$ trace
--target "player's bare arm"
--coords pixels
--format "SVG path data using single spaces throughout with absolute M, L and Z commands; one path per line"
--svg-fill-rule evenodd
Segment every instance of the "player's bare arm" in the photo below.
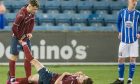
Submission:
M 70 73 L 66 72 L 65 72 L 56 80 L 55 84 L 62 84 L 62 80 L 66 75 L 70 75 Z
M 36 82 L 38 82 L 39 78 L 39 75 L 37 74 L 33 75 L 31 75 L 28 79 L 29 83 Z

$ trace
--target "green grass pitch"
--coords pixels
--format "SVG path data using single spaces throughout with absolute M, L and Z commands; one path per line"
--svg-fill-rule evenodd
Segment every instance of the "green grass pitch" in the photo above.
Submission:
M 94 84 L 110 84 L 110 82 L 114 81 L 117 77 L 118 76 L 117 72 L 118 74 L 117 70 L 117 66 L 112 66 L 114 65 L 108 66 L 103 65 L 95 66 L 96 65 L 82 66 L 83 65 L 79 66 L 75 66 L 77 65 L 73 66 L 72 65 L 70 66 L 49 66 L 47 67 L 51 70 L 49 71 L 52 71 L 60 73 L 67 71 L 65 72 L 72 72 L 81 71 L 88 75 L 89 76 L 94 80 Z M 0 84 L 6 84 L 7 76 L 8 66 L 0 66 Z M 139 84 L 140 74 L 140 66 L 137 66 L 136 69 L 135 75 L 133 80 L 133 84 Z M 25 76 L 24 71 L 24 70 L 23 66 L 17 66 L 16 71 L 16 76 L 19 77 L 23 77 Z M 128 65 L 125 70 L 125 81 L 127 81 L 128 73 Z M 36 73 L 36 71 L 33 66 L 33 73 Z

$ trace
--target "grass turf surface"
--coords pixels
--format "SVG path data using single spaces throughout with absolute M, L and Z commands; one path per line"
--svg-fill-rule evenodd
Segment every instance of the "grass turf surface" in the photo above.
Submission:
M 72 72 L 81 71 L 88 75 L 89 76 L 93 79 L 95 83 L 93 84 L 111 84 L 109 83 L 113 81 L 117 78 L 118 74 L 117 70 L 117 66 L 103 66 L 101 65 L 97 66 L 93 65 L 91 66 L 48 66 L 49 70 L 55 72 L 61 73 L 66 72 Z M 0 84 L 6 84 L 7 76 L 8 66 L 0 66 Z M 140 66 L 137 66 L 136 69 L 135 75 L 133 80 L 133 84 L 139 84 L 140 74 Z M 25 77 L 24 70 L 23 66 L 17 66 L 16 71 L 16 76 L 19 77 Z M 128 73 L 128 65 L 125 70 L 125 81 L 127 81 Z M 33 67 L 33 73 L 36 73 L 36 71 Z

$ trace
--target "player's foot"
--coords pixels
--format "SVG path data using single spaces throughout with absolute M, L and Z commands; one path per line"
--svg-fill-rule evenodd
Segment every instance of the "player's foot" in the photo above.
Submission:
M 7 80 L 7 84 L 19 84 L 19 82 L 17 82 L 15 78 L 10 78 L 12 79 Z
M 10 73 L 9 70 L 7 74 L 8 76 L 7 84 L 19 84 L 16 80 L 16 78 L 12 78 L 10 77 Z
M 17 80 L 14 78 L 10 78 L 7 80 L 7 84 L 15 84 L 13 83 Z
M 128 79 L 127 84 L 132 84 L 132 82 L 133 81 L 129 80 Z
M 118 79 L 116 80 L 112 83 L 109 84 L 124 84 L 124 81 L 122 81 Z

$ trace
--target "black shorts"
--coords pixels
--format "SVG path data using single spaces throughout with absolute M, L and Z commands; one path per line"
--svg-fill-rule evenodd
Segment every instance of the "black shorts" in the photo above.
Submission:
M 47 70 L 45 69 L 47 68 L 43 68 L 38 71 L 39 77 L 39 79 L 38 84 L 52 84 L 50 82 L 53 76 L 53 73 L 52 73 Z
M 13 36 L 12 35 L 11 44 L 10 53 L 13 55 L 19 55 L 19 51 L 23 50 L 22 49 L 22 47 L 19 43 L 17 38 Z M 29 39 L 26 40 L 26 41 L 29 48 L 31 51 L 31 43 Z

